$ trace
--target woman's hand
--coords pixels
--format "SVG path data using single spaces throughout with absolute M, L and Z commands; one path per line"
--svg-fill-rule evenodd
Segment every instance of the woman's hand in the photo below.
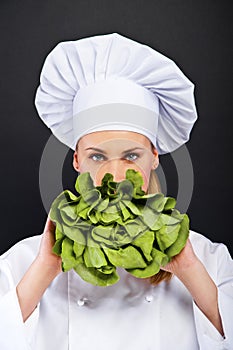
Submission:
M 203 263 L 199 260 L 194 251 L 191 244 L 190 240 L 186 240 L 188 241 L 183 249 L 177 256 L 173 257 L 170 263 L 160 269 L 173 273 L 183 283 L 190 293 L 194 301 L 199 308 L 216 328 L 223 337 L 224 333 L 221 318 L 218 307 L 218 293 L 217 288 L 214 282 L 208 273 Z
M 20 307 L 21 309 L 23 320 L 26 321 L 27 319 L 35 309 L 44 293 L 56 276 L 62 271 L 61 266 L 61 258 L 57 256 L 52 252 L 52 248 L 54 244 L 55 240 L 54 235 L 55 227 L 51 220 L 48 218 L 46 222 L 45 228 L 43 233 L 41 242 L 39 252 L 37 256 L 19 283 L 16 289 Z
M 188 239 L 186 244 L 185 246 L 179 254 L 173 257 L 171 261 L 166 265 L 163 267 L 161 267 L 161 269 L 172 273 L 175 275 L 179 276 L 199 261 L 199 260 L 196 255 L 191 244 L 190 240 Z
M 52 251 L 53 246 L 55 242 L 55 226 L 54 224 L 48 216 L 45 226 L 40 246 L 39 252 L 37 258 L 40 263 L 48 268 L 54 269 L 54 273 L 58 274 L 62 271 L 61 266 L 61 257 L 55 255 Z

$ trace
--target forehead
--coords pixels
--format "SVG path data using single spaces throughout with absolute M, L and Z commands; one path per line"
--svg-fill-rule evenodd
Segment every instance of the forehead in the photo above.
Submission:
M 107 148 L 105 147 L 123 148 L 128 147 L 126 148 L 141 147 L 151 149 L 151 143 L 149 139 L 145 136 L 141 134 L 135 132 L 127 131 L 97 131 L 99 132 L 94 132 L 86 135 L 81 138 L 78 143 L 78 147 L 84 149 L 90 147 L 102 147 Z

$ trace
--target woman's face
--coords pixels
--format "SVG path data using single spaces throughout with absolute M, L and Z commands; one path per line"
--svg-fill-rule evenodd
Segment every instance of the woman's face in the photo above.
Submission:
M 105 173 L 113 173 L 114 181 L 119 182 L 125 179 L 126 169 L 133 169 L 140 172 L 144 180 L 143 189 L 146 193 L 148 187 L 151 169 L 156 169 L 159 163 L 158 154 L 157 150 L 152 146 L 150 141 L 145 136 L 138 133 L 127 131 L 101 131 L 91 133 L 84 136 L 79 140 L 76 151 L 74 153 L 74 158 L 73 163 L 75 170 L 81 173 L 85 172 L 89 172 L 94 182 L 95 186 L 101 185 L 101 181 Z

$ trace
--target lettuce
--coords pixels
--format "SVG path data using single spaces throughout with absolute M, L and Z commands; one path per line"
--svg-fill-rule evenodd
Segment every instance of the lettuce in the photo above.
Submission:
M 125 269 L 131 274 L 139 278 L 146 278 L 158 273 L 161 266 L 165 265 L 182 250 L 186 243 L 189 232 L 189 219 L 187 214 L 182 214 L 175 208 L 176 200 L 170 197 L 165 197 L 162 193 L 146 194 L 142 189 L 143 179 L 139 172 L 129 168 L 126 173 L 126 179 L 118 183 L 113 181 L 113 176 L 107 172 L 102 180 L 101 186 L 95 187 L 89 173 L 80 174 L 75 182 L 76 195 L 66 189 L 53 202 L 49 215 L 52 221 L 56 223 L 55 240 L 53 252 L 62 258 L 62 268 L 64 272 L 73 269 L 80 275 L 83 280 L 98 286 L 108 286 L 115 283 L 120 279 L 115 268 L 120 267 Z

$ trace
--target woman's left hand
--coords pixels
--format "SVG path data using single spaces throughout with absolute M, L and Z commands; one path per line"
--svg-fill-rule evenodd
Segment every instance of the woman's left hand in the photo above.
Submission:
M 223 337 L 224 333 L 221 318 L 218 307 L 218 293 L 217 288 L 214 282 L 211 278 L 202 262 L 198 258 L 195 253 L 191 244 L 190 240 L 188 239 L 186 244 L 182 251 L 178 255 L 174 256 L 170 262 L 165 266 L 160 269 L 173 273 L 187 288 L 196 304 L 199 308 L 216 328 Z
M 166 265 L 160 268 L 162 269 L 162 270 L 170 272 L 174 274 L 175 275 L 179 275 L 184 271 L 185 271 L 191 267 L 199 260 L 195 253 L 191 244 L 190 240 L 188 239 L 186 244 L 185 246 L 179 254 L 173 257 L 171 261 Z

